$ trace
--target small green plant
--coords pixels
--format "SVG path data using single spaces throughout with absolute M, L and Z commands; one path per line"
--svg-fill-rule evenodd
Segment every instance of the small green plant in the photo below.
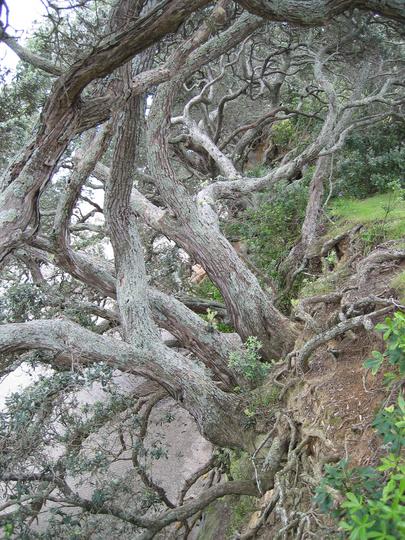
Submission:
M 218 312 L 209 308 L 207 308 L 206 316 L 205 318 L 208 323 L 215 329 L 218 329 L 218 323 L 216 319 Z
M 204 278 L 199 284 L 192 287 L 193 293 L 197 296 L 219 302 L 223 303 L 223 298 L 218 288 L 207 278 Z
M 359 467 L 349 468 L 346 460 L 342 460 L 335 466 L 326 466 L 324 478 L 316 491 L 315 501 L 323 512 L 331 512 L 334 517 L 339 519 L 339 527 L 347 533 L 349 540 L 366 540 L 370 539 L 385 540 L 392 540 L 403 538 L 405 534 L 405 459 L 403 453 L 405 445 L 405 401 L 400 395 L 396 404 L 383 409 L 377 416 L 373 425 L 382 438 L 388 453 L 382 457 L 377 467 Z M 336 499 L 341 500 L 343 495 L 345 499 L 336 506 Z
M 268 171 L 268 168 L 264 165 L 257 165 L 253 167 L 246 171 L 246 175 L 249 177 L 256 178 L 265 176 Z
M 401 393 L 395 403 L 383 408 L 376 415 L 373 426 L 382 440 L 384 452 L 377 467 L 349 467 L 346 459 L 334 466 L 326 465 L 324 478 L 316 491 L 315 500 L 323 513 L 332 511 L 333 516 L 339 519 L 339 526 L 349 540 L 394 540 L 405 537 L 405 400 Z M 390 364 L 398 367 L 401 375 L 405 372 L 405 315 L 399 311 L 391 318 L 387 318 L 384 323 L 376 327 L 383 332 L 387 347 L 385 353 L 374 351 L 373 357 L 365 362 L 365 367 L 372 370 L 373 375 L 377 373 L 386 358 Z
M 366 467 L 349 468 L 348 464 L 348 460 L 344 459 L 339 461 L 336 465 L 325 465 L 323 478 L 315 493 L 315 501 L 323 513 L 330 512 L 336 517 L 340 517 L 341 509 L 336 507 L 335 501 L 339 493 L 358 491 L 358 486 L 362 484 L 362 493 L 372 494 L 380 486 L 381 476 L 374 468 Z
M 365 361 L 364 366 L 366 369 L 370 369 L 373 375 L 377 373 L 386 359 L 389 364 L 398 368 L 401 375 L 405 375 L 405 315 L 403 312 L 397 311 L 392 318 L 387 317 L 384 322 L 376 325 L 376 330 L 383 332 L 383 338 L 387 345 L 384 353 L 373 351 L 372 358 Z
M 154 460 L 158 460 L 162 458 L 168 459 L 168 454 L 167 450 L 164 446 L 160 441 L 154 441 L 151 446 L 149 453 L 150 457 Z
M 252 514 L 256 509 L 256 502 L 254 498 L 250 496 L 242 495 L 238 499 L 232 506 L 232 512 L 230 520 L 228 526 L 227 531 L 229 535 L 227 538 L 233 538 L 236 532 L 240 531 L 243 526 L 249 519 Z
M 250 407 L 254 409 L 264 409 L 268 408 L 278 402 L 280 395 L 281 387 L 274 385 L 264 385 L 259 389 L 251 392 Z
M 207 307 L 206 313 L 199 316 L 209 324 L 211 328 L 223 333 L 229 333 L 235 331 L 233 327 L 217 318 L 218 312 Z
M 7 539 L 13 538 L 12 537 L 14 529 L 14 525 L 11 523 L 6 523 L 3 527 L 4 538 Z
M 367 227 L 361 232 L 360 236 L 363 246 L 363 250 L 364 254 L 368 254 L 372 249 L 386 240 L 387 236 L 387 231 L 386 224 L 383 220 L 382 222 L 377 222 Z
M 140 504 L 141 508 L 145 510 L 151 508 L 156 511 L 159 507 L 161 503 L 161 500 L 159 496 L 155 492 L 150 489 L 144 489 L 141 493 L 140 500 Z
M 335 250 L 333 250 L 327 254 L 324 258 L 324 259 L 327 264 L 329 269 L 333 269 L 336 265 L 338 261 L 338 259 L 337 254 Z
M 231 353 L 229 357 L 229 366 L 253 384 L 258 384 L 262 382 L 268 373 L 270 366 L 261 362 L 259 352 L 262 346 L 259 340 L 255 336 L 250 336 L 246 341 L 244 345 L 244 351 L 240 353 L 236 352 Z
M 248 407 L 243 410 L 245 417 L 243 421 L 243 425 L 244 429 L 249 429 L 253 428 L 256 424 L 257 420 L 256 415 L 256 411 L 251 409 L 251 408 Z
M 401 395 L 398 396 L 397 406 L 391 405 L 380 410 L 373 423 L 373 426 L 383 440 L 384 446 L 390 450 L 391 452 L 399 455 L 401 451 L 405 446 L 405 401 Z

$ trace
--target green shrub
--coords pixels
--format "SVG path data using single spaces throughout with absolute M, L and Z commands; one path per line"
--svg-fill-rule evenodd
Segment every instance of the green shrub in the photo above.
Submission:
M 256 385 L 263 381 L 268 373 L 270 366 L 261 362 L 259 352 L 262 346 L 259 340 L 255 336 L 250 336 L 246 341 L 244 345 L 244 350 L 242 353 L 236 352 L 232 352 L 229 356 L 229 366 L 239 374 L 244 376 L 248 381 L 254 385 Z
M 325 475 L 316 492 L 315 500 L 322 511 L 327 512 L 332 511 L 332 515 L 340 520 L 339 527 L 346 532 L 350 540 L 366 540 L 370 539 L 385 540 L 394 540 L 405 537 L 405 459 L 403 452 L 405 441 L 405 400 L 399 395 L 397 406 L 393 405 L 382 410 L 374 421 L 374 427 L 382 438 L 388 453 L 382 457 L 377 467 L 359 467 L 349 468 L 347 461 L 343 460 L 335 466 L 325 466 Z M 344 495 L 344 500 L 334 510 L 334 498 L 330 488 Z
M 337 165 L 335 179 L 335 192 L 347 196 L 359 198 L 364 198 L 376 193 L 384 193 L 392 182 L 403 182 L 404 178 L 405 148 L 402 142 L 405 135 L 403 125 L 387 120 L 364 133 L 355 133 L 348 137 L 343 154 Z
M 238 237 L 247 244 L 249 254 L 255 266 L 274 278 L 278 279 L 278 265 L 287 255 L 290 250 L 296 243 L 301 233 L 301 227 L 305 214 L 307 199 L 307 184 L 312 173 L 310 169 L 307 173 L 305 180 L 294 186 L 287 187 L 283 185 L 276 185 L 271 193 L 271 197 L 269 201 L 269 194 L 264 194 L 262 200 L 257 209 L 249 209 L 241 212 L 232 223 L 227 224 L 225 232 L 229 237 Z
M 316 491 L 315 500 L 322 511 L 328 512 L 332 511 L 332 515 L 340 520 L 339 526 L 349 540 L 394 540 L 405 537 L 405 400 L 400 393 L 395 405 L 386 406 L 376 414 L 373 426 L 382 440 L 385 453 L 381 458 L 377 467 L 357 467 L 349 468 L 347 460 L 342 460 L 335 466 L 326 466 L 324 478 Z M 384 324 L 377 325 L 377 329 L 384 332 L 384 339 L 387 343 L 387 348 L 384 354 L 375 351 L 372 358 L 365 362 L 365 367 L 371 369 L 373 374 L 377 373 L 385 359 L 392 365 L 397 367 L 402 376 L 405 372 L 405 314 L 398 312 L 391 318 L 387 318 Z M 336 506 L 336 493 L 344 496 L 344 500 Z
M 297 130 L 293 122 L 289 119 L 288 119 L 275 123 L 272 127 L 272 139 L 273 143 L 285 149 L 290 145 L 293 140 L 296 140 L 297 136 Z
M 397 311 L 392 318 L 387 317 L 384 322 L 376 325 L 376 330 L 383 332 L 383 338 L 387 344 L 385 352 L 381 353 L 377 351 L 373 351 L 372 358 L 367 360 L 364 364 L 364 367 L 371 370 L 374 376 L 376 374 L 385 360 L 387 360 L 390 365 L 398 368 L 401 375 L 405 375 L 405 315 L 403 312 Z
M 227 530 L 228 534 L 229 534 L 228 538 L 232 538 L 236 532 L 240 531 L 243 526 L 247 523 L 252 514 L 256 509 L 257 504 L 255 498 L 250 496 L 242 495 L 237 500 L 232 506 L 232 512 L 229 524 Z
M 205 278 L 197 285 L 193 286 L 192 290 L 195 295 L 200 297 L 209 299 L 218 302 L 223 303 L 223 298 L 220 291 L 213 282 L 209 278 Z

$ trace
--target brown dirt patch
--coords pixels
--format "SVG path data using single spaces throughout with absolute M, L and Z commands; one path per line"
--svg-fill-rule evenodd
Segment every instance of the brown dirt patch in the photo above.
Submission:
M 375 461 L 378 446 L 375 434 L 371 424 L 384 396 L 384 389 L 381 384 L 381 377 L 366 377 L 363 363 L 370 355 L 372 350 L 382 350 L 381 337 L 375 333 L 360 331 L 353 337 L 345 337 L 337 344 L 339 353 L 335 357 L 326 346 L 313 357 L 310 370 L 304 378 L 298 390 L 293 393 L 289 400 L 289 407 L 295 419 L 301 422 L 303 435 L 312 435 L 317 442 L 313 448 L 314 454 L 332 453 L 342 457 L 350 457 L 353 465 L 365 465 Z

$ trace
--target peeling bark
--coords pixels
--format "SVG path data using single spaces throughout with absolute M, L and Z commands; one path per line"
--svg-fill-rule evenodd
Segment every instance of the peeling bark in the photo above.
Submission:
M 263 17 L 270 20 L 287 21 L 295 24 L 312 26 L 324 24 L 329 21 L 334 17 L 346 11 L 350 11 L 356 8 L 362 10 L 374 12 L 386 17 L 401 22 L 405 21 L 405 8 L 402 0 L 341 0 L 333 2 L 326 0 L 283 0 L 283 2 L 276 0 L 237 0 L 239 4 L 252 13 Z

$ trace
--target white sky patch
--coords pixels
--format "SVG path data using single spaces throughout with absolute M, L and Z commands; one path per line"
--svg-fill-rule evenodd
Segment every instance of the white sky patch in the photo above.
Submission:
M 0 411 L 4 411 L 6 407 L 6 403 L 7 397 L 16 392 L 21 391 L 28 386 L 39 380 L 41 376 L 45 376 L 52 373 L 51 369 L 41 366 L 33 370 L 31 366 L 23 362 L 19 367 L 3 379 L 0 382 Z
M 35 26 L 39 25 L 42 19 L 46 14 L 46 10 L 41 0 L 7 0 L 7 5 L 9 10 L 8 17 L 8 25 L 7 30 L 8 34 L 17 38 L 21 44 L 25 44 L 26 40 L 32 33 Z M 2 68 L 7 68 L 14 73 L 19 59 L 17 55 L 3 43 L 0 42 L 0 64 Z M 103 190 L 96 190 L 92 193 L 91 198 L 102 207 L 104 194 Z M 108 241 L 104 241 L 103 246 L 106 258 L 112 261 L 113 257 L 112 247 Z M 80 206 L 83 212 L 89 211 L 92 207 L 86 203 L 82 202 Z M 97 214 L 91 222 L 98 224 L 102 224 L 104 220 Z M 147 106 L 149 110 L 152 101 L 151 97 L 148 97 Z M 5 23 L 5 14 L 3 10 L 2 15 L 2 22 Z M 8 76 L 6 80 L 10 80 Z
M 9 11 L 8 25 L 7 32 L 11 35 L 17 37 L 22 44 L 23 44 L 31 32 L 33 25 L 41 20 L 42 16 L 46 13 L 43 5 L 40 0 L 7 0 Z M 1 66 L 14 70 L 19 60 L 17 55 L 4 44 L 0 42 L 0 58 Z M 3 13 L 3 22 L 4 23 L 5 14 Z

